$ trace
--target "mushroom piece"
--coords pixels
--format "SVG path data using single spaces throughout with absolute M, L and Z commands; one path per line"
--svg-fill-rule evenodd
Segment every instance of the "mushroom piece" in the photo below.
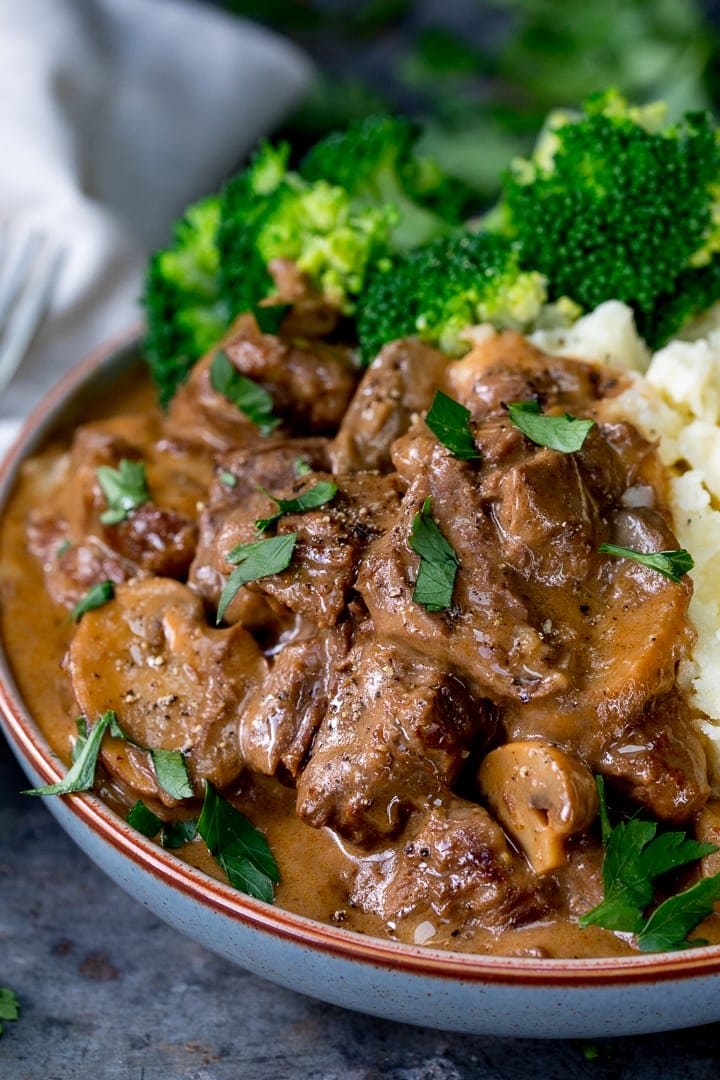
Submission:
M 571 835 L 588 828 L 598 812 L 597 793 L 592 773 L 577 760 L 550 744 L 533 741 L 519 741 L 506 744 L 494 750 L 484 759 L 478 774 L 479 786 L 494 814 L 508 834 L 524 852 L 536 874 L 544 874 L 562 867 L 565 862 L 565 839 Z

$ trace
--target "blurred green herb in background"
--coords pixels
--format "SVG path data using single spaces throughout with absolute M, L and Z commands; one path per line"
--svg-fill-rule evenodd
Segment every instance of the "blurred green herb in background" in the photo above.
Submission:
M 442 5 L 424 0 L 268 0 L 225 0 L 230 10 L 269 25 L 292 38 L 314 58 L 320 71 L 316 85 L 282 132 L 301 148 L 328 131 L 381 109 L 401 110 L 419 118 L 426 128 L 420 149 L 434 155 L 446 170 L 478 188 L 489 200 L 496 192 L 499 175 L 514 155 L 527 153 L 543 118 L 552 108 L 575 105 L 593 91 L 613 85 L 639 104 L 660 97 L 669 103 L 671 117 L 690 109 L 716 107 L 720 101 L 720 72 L 716 6 L 692 0 L 586 0 L 578 4 L 547 0 L 455 0 Z

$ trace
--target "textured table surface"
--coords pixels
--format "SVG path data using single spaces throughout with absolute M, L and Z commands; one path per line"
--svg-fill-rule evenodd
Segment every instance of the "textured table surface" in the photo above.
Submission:
M 278 1080 L 297 1077 L 317 1080 L 509 1080 L 594 1078 L 716 1080 L 720 1073 L 720 1024 L 666 1035 L 599 1041 L 590 1046 L 575 1042 L 494 1039 L 420 1029 L 372 1019 L 302 997 L 247 974 L 177 934 L 107 880 L 63 834 L 40 801 L 17 795 L 24 780 L 0 735 L 0 985 L 14 988 L 22 1005 L 21 1019 L 7 1024 L 0 1042 L 0 1077 L 4 1080 Z

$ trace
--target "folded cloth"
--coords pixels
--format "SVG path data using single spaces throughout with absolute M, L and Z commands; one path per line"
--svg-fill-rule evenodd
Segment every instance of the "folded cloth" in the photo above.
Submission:
M 0 454 L 10 440 L 17 424 L 42 395 L 70 366 L 101 341 L 122 331 L 140 316 L 138 302 L 147 252 L 168 241 L 170 223 L 189 202 L 212 190 L 235 167 L 260 135 L 272 128 L 306 88 L 312 74 L 310 63 L 293 45 L 251 23 L 196 4 L 177 0 L 25 0 L 0 5 L 0 144 L 4 150 L 0 179 L 0 218 L 21 230 L 39 228 L 61 243 L 65 257 L 48 316 L 16 376 L 0 399 Z

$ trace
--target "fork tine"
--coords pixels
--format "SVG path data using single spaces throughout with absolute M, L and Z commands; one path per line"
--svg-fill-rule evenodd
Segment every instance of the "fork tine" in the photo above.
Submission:
M 44 316 L 62 262 L 63 252 L 46 241 L 34 262 L 32 272 L 22 287 L 22 291 L 15 305 L 0 347 L 0 391 L 11 380 Z
M 26 282 L 41 246 L 41 236 L 36 230 L 23 235 L 22 240 L 13 244 L 12 234 L 4 223 L 0 235 L 0 257 L 2 261 L 2 271 L 0 275 L 0 327 L 4 326 L 8 319 L 8 315 Z

